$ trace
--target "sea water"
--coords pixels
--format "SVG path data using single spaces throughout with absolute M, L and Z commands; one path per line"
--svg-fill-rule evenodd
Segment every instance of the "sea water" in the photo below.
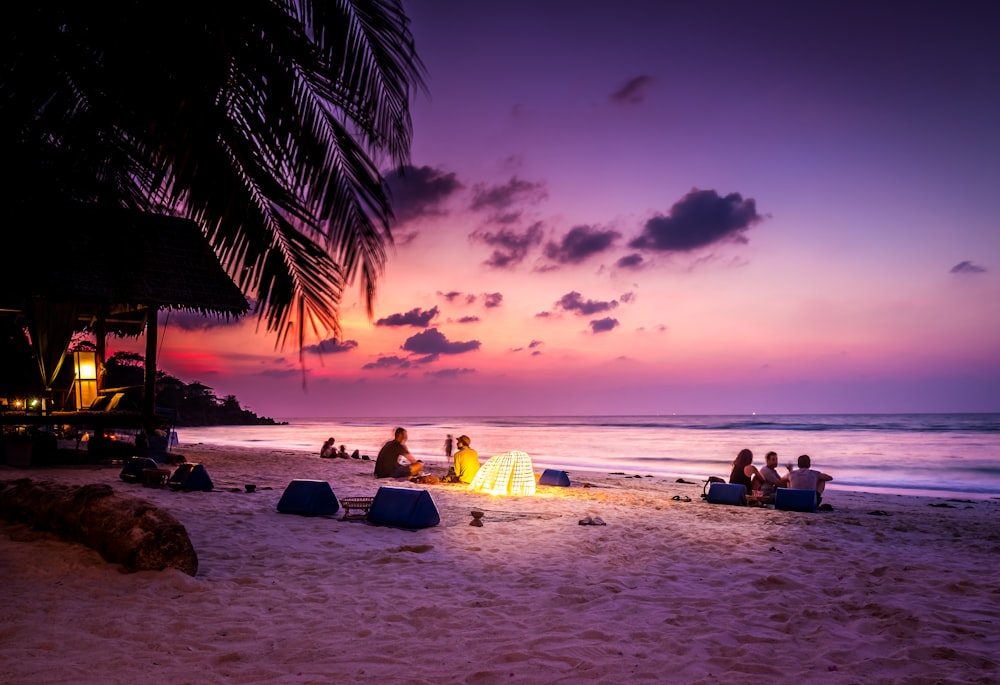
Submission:
M 955 414 L 679 416 L 426 417 L 400 418 L 286 418 L 287 425 L 179 428 L 180 445 L 172 449 L 183 454 L 184 446 L 198 443 L 270 449 L 278 452 L 316 456 L 325 440 L 332 437 L 350 453 L 356 449 L 373 459 L 398 425 L 407 428 L 411 453 L 429 464 L 445 465 L 444 443 L 447 435 L 468 435 L 482 462 L 491 455 L 518 449 L 529 454 L 536 469 L 552 468 L 572 471 L 620 472 L 703 483 L 708 476 L 728 477 L 733 458 L 743 447 L 754 451 L 754 464 L 762 466 L 766 451 L 778 452 L 779 464 L 794 463 L 800 454 L 810 454 L 814 468 L 835 477 L 828 487 L 872 492 L 975 499 L 1000 497 L 1000 413 Z

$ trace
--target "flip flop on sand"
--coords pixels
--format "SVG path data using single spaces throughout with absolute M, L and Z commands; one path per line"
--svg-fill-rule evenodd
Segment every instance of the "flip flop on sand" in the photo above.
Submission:
M 690 497 L 686 496 L 675 495 L 671 499 L 674 501 L 686 502 L 690 502 L 692 501 Z
M 608 525 L 606 523 L 602 518 L 598 517 L 594 517 L 591 521 L 591 525 L 602 526 Z
M 592 525 L 593 521 L 591 517 L 589 515 L 578 521 L 579 526 L 580 525 Z

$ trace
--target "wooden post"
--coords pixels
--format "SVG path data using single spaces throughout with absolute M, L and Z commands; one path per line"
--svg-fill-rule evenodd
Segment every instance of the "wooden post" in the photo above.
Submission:
M 150 305 L 147 310 L 146 333 L 146 346 L 144 370 L 144 385 L 142 403 L 142 425 L 150 433 L 155 427 L 155 385 L 156 373 L 157 323 L 158 308 L 154 305 Z

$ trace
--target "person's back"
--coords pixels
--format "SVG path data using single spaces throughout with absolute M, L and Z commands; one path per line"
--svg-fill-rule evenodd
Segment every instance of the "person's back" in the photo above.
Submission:
M 820 472 L 807 468 L 801 468 L 792 471 L 789 475 L 789 487 L 796 489 L 801 489 L 816 490 L 819 483 Z
M 790 489 L 800 489 L 813 490 L 817 492 L 817 503 L 821 502 L 826 482 L 834 479 L 830 475 L 811 469 L 811 460 L 809 455 L 801 455 L 798 459 L 798 469 L 791 470 L 787 476 Z
M 463 435 L 458 438 L 457 442 L 458 450 L 455 454 L 454 459 L 454 468 L 455 474 L 459 481 L 463 483 L 471 483 L 480 467 L 479 461 L 478 452 L 470 447 L 470 440 L 467 436 Z
M 385 443 L 381 449 L 376 459 L 374 471 L 374 475 L 378 478 L 401 477 L 414 475 L 420 470 L 421 464 L 413 458 L 405 444 L 407 437 L 407 431 L 402 428 L 396 428 L 394 439 Z

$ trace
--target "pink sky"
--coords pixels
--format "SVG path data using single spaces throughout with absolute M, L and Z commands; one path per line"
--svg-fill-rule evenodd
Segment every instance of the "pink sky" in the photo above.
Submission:
M 984 8 L 978 2 L 918 9 L 910 3 L 863 3 L 627 2 L 468 3 L 455 0 L 408 2 L 419 53 L 427 66 L 429 93 L 414 99 L 412 166 L 402 179 L 391 175 L 397 217 L 394 247 L 379 291 L 374 322 L 366 317 L 356 288 L 350 290 L 341 313 L 343 341 L 324 340 L 325 355 L 307 351 L 304 374 L 295 349 L 281 349 L 250 320 L 225 326 L 174 312 L 162 332 L 161 368 L 187 381 L 199 381 L 261 414 L 276 417 L 555 414 L 1000 411 L 1000 234 L 996 220 L 1000 177 L 1000 53 Z

